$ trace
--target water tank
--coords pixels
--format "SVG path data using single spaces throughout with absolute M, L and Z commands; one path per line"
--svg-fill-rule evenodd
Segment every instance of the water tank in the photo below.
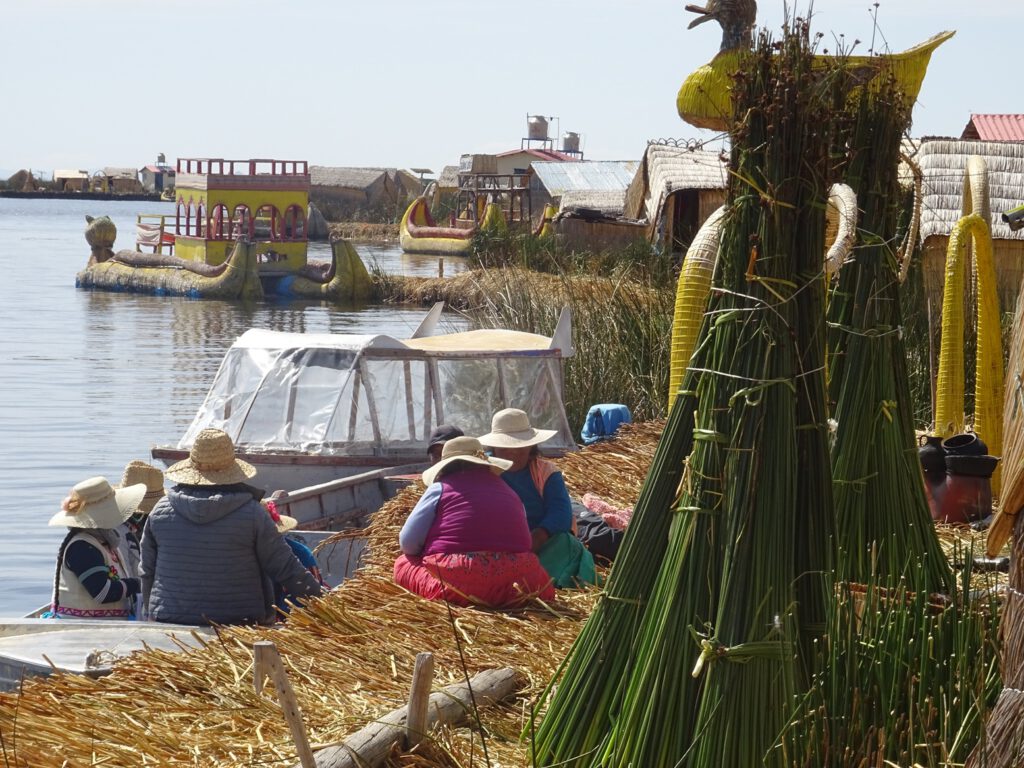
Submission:
M 158 153 L 157 160 L 157 164 L 161 165 L 165 164 L 165 154 L 163 153 Z
M 562 151 L 568 153 L 578 153 L 580 145 L 580 135 L 576 132 L 565 131 L 562 136 L 561 145 Z
M 531 140 L 547 140 L 548 136 L 548 121 L 546 117 L 534 115 L 528 117 L 528 138 Z

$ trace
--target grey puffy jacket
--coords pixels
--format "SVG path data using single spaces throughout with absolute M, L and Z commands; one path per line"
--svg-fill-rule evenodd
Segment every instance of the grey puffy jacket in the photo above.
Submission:
M 281 584 L 294 596 L 319 596 L 322 590 L 312 575 L 299 562 L 262 505 L 242 486 L 180 486 L 173 487 L 149 514 L 141 545 L 141 575 L 144 597 L 150 617 L 158 621 L 198 625 L 211 624 L 266 623 L 273 620 L 273 580 Z

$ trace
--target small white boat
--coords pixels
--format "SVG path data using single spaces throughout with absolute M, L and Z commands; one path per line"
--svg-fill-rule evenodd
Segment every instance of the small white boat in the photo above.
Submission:
M 97 677 L 108 674 L 118 659 L 145 648 L 176 651 L 199 647 L 214 636 L 210 628 L 134 621 L 59 619 L 36 618 L 48 605 L 27 618 L 0 619 L 0 690 L 16 689 L 24 677 L 49 675 L 55 671 Z
M 288 494 L 277 502 L 280 510 L 296 518 L 304 530 L 336 530 L 364 525 L 369 515 L 426 467 L 426 442 L 434 426 L 449 422 L 471 435 L 489 432 L 491 415 L 502 408 L 517 407 L 529 413 L 531 423 L 558 431 L 543 447 L 546 454 L 558 455 L 576 448 L 563 403 L 563 359 L 572 355 L 570 313 L 565 308 L 551 337 L 502 329 L 489 329 L 434 335 L 444 304 L 435 304 L 411 337 L 403 340 L 383 335 L 299 334 L 250 329 L 231 346 L 197 415 L 177 446 L 155 446 L 152 456 L 168 465 L 184 458 L 200 430 L 213 426 L 231 435 L 240 457 L 258 468 L 256 482 L 268 492 L 284 489 Z

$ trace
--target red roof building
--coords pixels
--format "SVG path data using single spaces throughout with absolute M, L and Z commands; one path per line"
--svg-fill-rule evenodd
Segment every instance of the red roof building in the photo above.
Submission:
M 1001 141 L 1024 142 L 1024 114 L 972 114 L 970 119 L 962 134 L 961 139 L 989 141 Z

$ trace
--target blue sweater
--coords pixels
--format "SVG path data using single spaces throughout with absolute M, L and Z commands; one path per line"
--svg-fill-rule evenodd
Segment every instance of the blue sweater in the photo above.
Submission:
M 538 492 L 531 476 L 529 466 L 521 470 L 504 472 L 501 477 L 516 493 L 522 501 L 526 510 L 530 531 L 541 528 L 551 535 L 571 530 L 572 512 L 571 502 L 561 472 L 555 472 L 546 481 L 542 496 Z

